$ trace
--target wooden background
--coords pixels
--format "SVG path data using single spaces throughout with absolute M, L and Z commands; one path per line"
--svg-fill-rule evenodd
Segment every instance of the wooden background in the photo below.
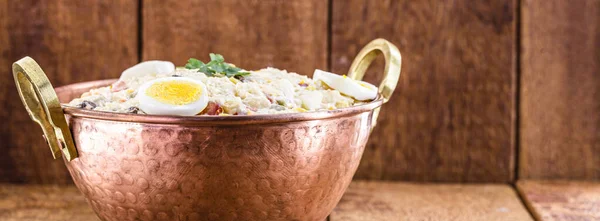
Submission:
M 28 54 L 39 62 L 55 86 L 84 81 L 118 77 L 122 70 L 142 60 L 163 58 L 182 66 L 189 57 L 206 58 L 209 52 L 222 53 L 227 60 L 249 69 L 272 66 L 310 75 L 315 68 L 344 73 L 361 47 L 373 39 L 382 37 L 396 44 L 403 55 L 403 72 L 394 97 L 382 109 L 378 125 L 371 137 L 355 179 L 462 182 L 512 182 L 518 178 L 551 178 L 600 179 L 600 1 L 526 0 L 453 1 L 435 0 L 208 0 L 183 1 L 139 0 L 89 1 L 67 0 L 46 1 L 36 0 L 0 0 L 0 116 L 0 182 L 25 183 L 71 183 L 62 161 L 53 160 L 47 146 L 41 139 L 41 130 L 28 117 L 19 99 L 12 78 L 11 63 Z M 383 62 L 378 60 L 366 79 L 374 83 L 379 82 Z
M 520 157 L 521 165 L 519 171 L 523 178 L 554 178 L 600 180 L 600 0 L 582 0 L 575 4 L 564 1 L 551 1 L 551 5 L 545 2 L 528 0 L 522 5 L 521 98 L 521 133 L 520 146 L 522 150 Z

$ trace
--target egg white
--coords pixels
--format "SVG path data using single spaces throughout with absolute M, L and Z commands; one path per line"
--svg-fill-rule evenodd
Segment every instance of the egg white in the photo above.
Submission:
M 302 107 L 308 110 L 316 110 L 320 108 L 322 103 L 323 97 L 323 93 L 322 93 L 318 91 L 305 91 L 300 95 L 300 99 L 302 102 Z
M 193 79 L 185 77 L 168 77 L 164 78 L 160 78 L 144 83 L 138 90 L 136 98 L 139 102 L 139 108 L 147 114 L 166 115 L 193 116 L 196 115 L 204 110 L 208 103 L 208 91 L 206 86 L 203 82 Z M 151 97 L 146 94 L 147 89 L 156 83 L 165 82 L 169 81 L 186 81 L 198 85 L 201 89 L 199 98 L 191 103 L 180 105 L 170 104 L 162 102 Z
M 142 62 L 131 67 L 122 72 L 120 79 L 126 79 L 136 77 L 142 77 L 147 75 L 158 74 L 167 74 L 171 73 L 175 71 L 175 66 L 172 62 L 166 61 L 153 60 L 149 61 Z
M 313 80 L 316 81 L 320 80 L 328 86 L 334 89 L 339 91 L 341 93 L 360 101 L 368 100 L 372 100 L 377 97 L 378 89 L 377 87 L 367 82 L 355 80 L 347 77 L 324 71 L 316 69 L 313 75 Z

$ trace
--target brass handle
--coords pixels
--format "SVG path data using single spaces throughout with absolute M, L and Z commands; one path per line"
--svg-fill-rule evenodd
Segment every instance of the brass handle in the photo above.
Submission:
M 46 140 L 49 145 L 53 155 L 54 159 L 58 158 L 62 152 L 65 158 L 69 161 L 77 157 L 77 152 L 73 141 L 72 136 L 57 96 L 48 78 L 38 64 L 31 57 L 25 57 L 12 64 L 13 76 L 21 99 L 28 113 L 33 120 L 41 126 Z
M 383 97 L 383 102 L 387 103 L 391 97 L 397 85 L 400 76 L 401 68 L 401 55 L 397 47 L 388 41 L 380 38 L 372 41 L 363 48 L 357 55 L 352 64 L 348 73 L 348 77 L 357 80 L 362 80 L 366 71 L 374 59 L 381 54 L 384 54 L 385 62 L 384 77 L 379 86 L 379 92 Z M 374 112 L 372 121 L 373 128 L 376 124 L 376 123 L 380 108 L 376 108 Z

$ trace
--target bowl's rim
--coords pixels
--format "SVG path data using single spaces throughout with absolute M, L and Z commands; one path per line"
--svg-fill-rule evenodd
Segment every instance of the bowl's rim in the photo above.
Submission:
M 62 103 L 62 109 L 67 116 L 73 117 L 122 122 L 139 123 L 170 124 L 175 124 L 179 125 L 186 124 L 234 125 L 283 123 L 288 122 L 319 120 L 349 116 L 371 111 L 379 107 L 383 104 L 383 99 L 380 94 L 376 99 L 370 102 L 364 104 L 343 108 L 332 110 L 325 110 L 297 113 L 267 114 L 226 116 L 210 116 L 206 115 L 198 116 L 151 115 L 146 115 L 89 110 L 73 107 Z M 108 79 L 104 80 L 89 81 L 65 85 L 55 88 L 56 92 L 59 93 L 76 89 L 85 89 L 109 85 L 119 79 Z

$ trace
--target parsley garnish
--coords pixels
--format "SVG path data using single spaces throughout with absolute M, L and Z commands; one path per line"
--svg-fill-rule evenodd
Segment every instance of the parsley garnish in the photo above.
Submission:
M 220 74 L 229 77 L 238 77 L 248 75 L 251 73 L 241 71 L 242 69 L 236 67 L 228 63 L 224 62 L 223 55 L 210 53 L 210 57 L 211 61 L 206 64 L 199 60 L 194 58 L 190 58 L 185 66 L 186 69 L 196 69 L 200 72 L 204 73 L 210 77 L 217 75 L 215 74 Z

